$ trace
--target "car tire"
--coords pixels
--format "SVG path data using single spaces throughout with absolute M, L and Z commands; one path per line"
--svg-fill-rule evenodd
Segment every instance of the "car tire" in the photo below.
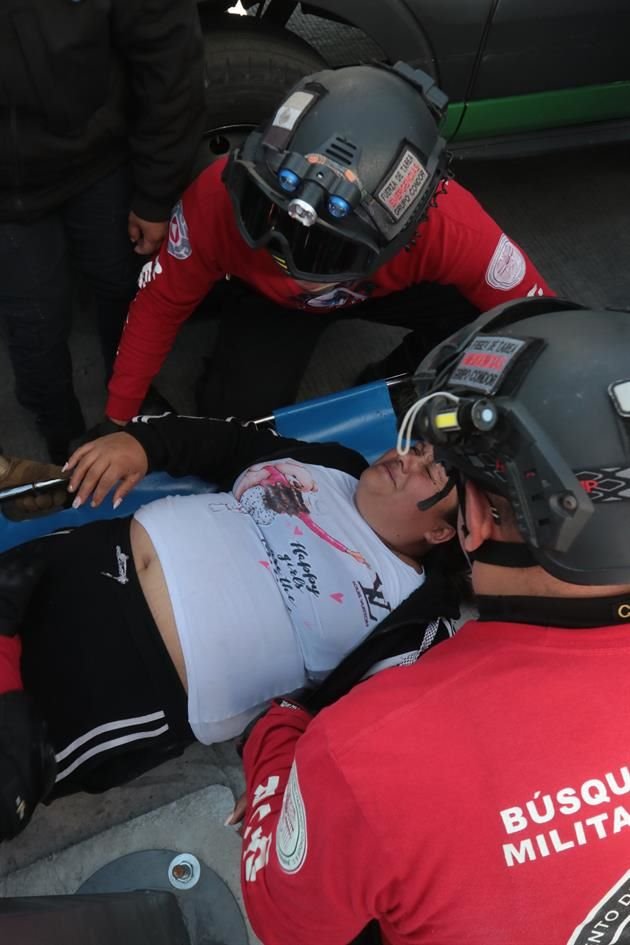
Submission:
M 287 90 L 304 75 L 326 67 L 326 61 L 303 40 L 286 30 L 247 16 L 226 15 L 222 17 L 202 18 L 206 57 L 207 89 L 207 126 L 198 160 L 197 172 L 239 144 L 250 130 L 271 116 Z

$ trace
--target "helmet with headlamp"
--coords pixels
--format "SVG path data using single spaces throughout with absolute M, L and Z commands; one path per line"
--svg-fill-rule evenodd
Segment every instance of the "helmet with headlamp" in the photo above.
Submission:
M 447 172 L 448 158 L 445 142 L 437 127 L 445 112 L 447 99 L 428 75 L 401 62 L 392 67 L 378 64 L 331 69 L 306 77 L 294 87 L 267 126 L 250 134 L 241 147 L 231 154 L 224 175 L 241 235 L 252 248 L 266 247 L 284 270 L 296 279 L 315 282 L 342 282 L 363 278 L 378 268 L 410 241 Z
M 437 457 L 464 480 L 472 480 L 487 493 L 505 497 L 511 506 L 517 526 L 534 562 L 564 582 L 588 585 L 630 584 L 630 370 L 627 353 L 630 348 L 630 313 L 621 311 L 590 311 L 560 299 L 530 299 L 499 306 L 447 339 L 424 359 L 413 379 L 420 397 L 403 422 L 405 430 L 434 444 Z

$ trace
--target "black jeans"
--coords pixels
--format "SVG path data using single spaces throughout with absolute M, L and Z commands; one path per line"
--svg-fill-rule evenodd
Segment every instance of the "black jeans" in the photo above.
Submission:
M 271 414 L 275 408 L 293 403 L 301 380 L 316 345 L 324 330 L 335 321 L 344 318 L 357 318 L 412 329 L 400 345 L 379 363 L 375 376 L 382 377 L 404 372 L 413 372 L 424 355 L 440 341 L 479 314 L 478 310 L 453 287 L 424 283 L 382 298 L 370 299 L 337 313 L 318 314 L 286 309 L 255 293 L 235 279 L 222 288 L 213 311 L 221 319 L 215 347 L 196 386 L 197 409 L 204 415 L 218 417 L 234 416 L 249 418 Z
M 47 439 L 70 439 L 84 431 L 83 416 L 72 385 L 72 366 L 68 345 L 73 299 L 71 272 L 74 268 L 84 277 L 95 299 L 101 345 L 106 371 L 109 375 L 129 303 L 135 291 L 137 275 L 142 259 L 134 254 L 127 232 L 131 184 L 129 170 L 123 167 L 108 175 L 69 200 L 55 212 L 31 223 L 0 223 L 0 314 L 5 324 L 18 401 L 35 414 L 37 425 Z

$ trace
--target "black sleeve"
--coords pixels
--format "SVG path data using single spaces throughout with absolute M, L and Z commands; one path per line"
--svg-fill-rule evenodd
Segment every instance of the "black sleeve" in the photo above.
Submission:
M 150 471 L 163 470 L 174 476 L 193 474 L 217 483 L 222 488 L 229 488 L 240 473 L 254 462 L 289 456 L 299 461 L 337 468 L 358 478 L 367 465 L 365 459 L 357 452 L 335 443 L 317 444 L 279 436 L 269 429 L 258 429 L 251 425 L 244 426 L 235 421 L 182 417 L 171 414 L 161 417 L 137 417 L 124 429 L 141 443 L 148 457 Z
M 203 42 L 195 0 L 114 0 L 112 17 L 113 39 L 124 60 L 130 83 L 130 145 L 135 187 L 131 207 L 139 217 L 152 221 L 168 220 L 174 203 L 190 180 L 193 162 L 201 140 L 205 115 L 205 102 Z

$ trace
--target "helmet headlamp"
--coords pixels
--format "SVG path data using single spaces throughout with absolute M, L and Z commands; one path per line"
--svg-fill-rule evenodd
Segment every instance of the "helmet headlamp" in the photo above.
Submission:
M 292 219 L 296 220 L 304 226 L 309 227 L 313 226 L 317 222 L 318 216 L 317 211 L 312 205 L 302 198 L 295 198 L 290 203 L 287 210 L 288 214 Z
M 301 182 L 299 177 L 292 169 L 285 167 L 281 167 L 277 175 L 280 186 L 283 190 L 289 193 L 295 192 L 299 187 Z
M 334 194 L 329 197 L 327 206 L 328 212 L 331 216 L 337 219 L 341 219 L 347 216 L 352 210 L 351 204 L 343 197 Z

